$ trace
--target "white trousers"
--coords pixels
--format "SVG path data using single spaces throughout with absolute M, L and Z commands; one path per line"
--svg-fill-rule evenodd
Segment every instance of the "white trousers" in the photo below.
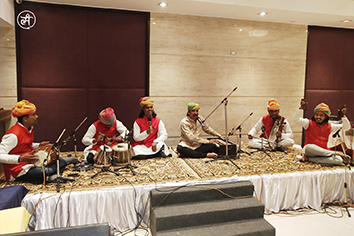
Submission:
M 303 152 L 305 156 L 309 158 L 309 161 L 321 164 L 325 164 L 340 165 L 342 164 L 343 160 L 341 156 L 335 155 L 335 151 L 325 149 L 318 146 L 314 144 L 308 144 L 303 148 Z

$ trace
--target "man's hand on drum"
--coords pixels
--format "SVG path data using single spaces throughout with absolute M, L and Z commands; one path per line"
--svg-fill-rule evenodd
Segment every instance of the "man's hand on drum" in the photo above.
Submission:
M 50 143 L 50 141 L 43 141 L 39 144 L 39 148 L 43 146 L 49 145 Z
M 153 142 L 151 147 L 153 152 L 155 152 L 157 148 L 157 142 Z
M 123 138 L 120 134 L 119 136 L 115 137 L 114 141 L 120 143 L 118 142 L 122 142 Z
M 39 160 L 39 159 L 38 155 L 33 154 L 33 152 L 28 152 L 30 153 L 26 153 L 20 156 L 19 158 L 19 162 L 25 162 L 34 163 Z

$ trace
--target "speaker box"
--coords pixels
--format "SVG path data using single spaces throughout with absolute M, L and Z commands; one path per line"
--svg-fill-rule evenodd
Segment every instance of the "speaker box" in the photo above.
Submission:
M 72 235 L 79 236 L 89 236 L 94 235 L 107 236 L 111 236 L 115 235 L 111 231 L 109 226 L 106 222 L 106 224 L 101 224 L 89 225 L 70 227 L 62 228 L 58 228 L 43 230 L 34 231 L 22 232 L 24 233 L 8 234 L 12 236 L 17 235 L 24 235 L 45 236 L 74 236 Z

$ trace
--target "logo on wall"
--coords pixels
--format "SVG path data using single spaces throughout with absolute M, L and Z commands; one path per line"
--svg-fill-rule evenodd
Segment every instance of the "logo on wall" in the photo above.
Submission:
M 23 29 L 29 30 L 30 29 L 35 26 L 36 21 L 36 17 L 34 13 L 28 10 L 24 10 L 18 14 L 17 19 L 17 24 Z

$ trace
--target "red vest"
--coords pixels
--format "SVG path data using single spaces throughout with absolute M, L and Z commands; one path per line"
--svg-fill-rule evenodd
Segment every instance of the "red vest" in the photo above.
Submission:
M 117 132 L 116 127 L 116 122 L 111 126 L 109 127 L 105 125 L 101 122 L 99 120 L 93 123 L 93 124 L 96 128 L 96 133 L 93 138 L 97 139 L 101 132 L 101 134 L 103 134 L 108 137 L 105 142 L 107 145 L 107 143 L 111 141 L 109 140 L 115 136 Z M 103 146 L 103 140 L 102 140 L 93 145 L 92 148 L 89 150 L 95 150 L 97 151 L 102 144 Z M 110 146 L 112 147 L 113 146 L 118 143 L 114 142 L 116 141 L 112 141 Z
M 152 144 L 155 139 L 157 139 L 158 128 L 160 120 L 159 118 L 155 117 L 156 118 L 152 118 L 151 123 L 152 129 L 152 133 L 149 134 L 147 138 L 141 141 L 137 142 L 134 140 L 133 139 L 132 145 L 133 147 L 139 145 L 144 145 L 149 148 Z M 139 118 L 134 121 L 138 124 L 138 125 L 140 128 L 140 132 L 144 132 L 149 126 L 149 122 L 147 117 L 142 117 L 144 118 Z
M 15 134 L 17 137 L 18 142 L 16 147 L 13 148 L 9 153 L 9 154 L 20 155 L 34 151 L 32 146 L 34 138 L 34 131 L 33 129 L 31 133 L 26 127 L 24 127 L 18 123 L 15 124 L 15 125 L 8 130 L 5 134 Z M 13 176 L 15 179 L 22 170 L 22 167 L 26 165 L 32 163 L 22 162 L 18 164 L 3 164 L 6 180 L 6 181 L 10 181 L 10 176 Z
M 263 132 L 264 138 L 269 138 L 269 136 L 275 121 L 275 119 L 271 118 L 271 117 L 269 114 L 262 117 L 263 126 L 264 125 L 265 127 L 265 132 Z M 281 126 L 279 131 L 282 131 L 282 126 Z M 278 117 L 281 117 L 279 114 Z M 262 136 L 263 135 L 259 136 L 262 137 Z
M 309 120 L 309 126 L 305 131 L 305 137 L 306 135 L 304 147 L 308 144 L 314 144 L 321 147 L 325 149 L 329 149 L 327 146 L 328 138 L 330 134 L 331 130 L 331 124 L 329 123 L 325 123 L 320 126 L 315 121 L 311 120 Z

